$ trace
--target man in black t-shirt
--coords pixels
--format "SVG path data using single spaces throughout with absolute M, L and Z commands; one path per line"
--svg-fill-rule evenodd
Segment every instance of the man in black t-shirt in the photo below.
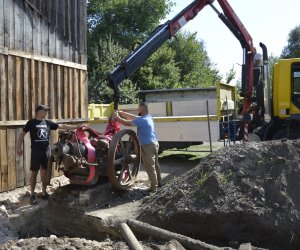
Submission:
M 32 204 L 37 204 L 36 198 L 34 192 L 36 184 L 36 180 L 39 169 L 41 169 L 42 191 L 42 199 L 47 199 L 49 196 L 46 191 L 47 181 L 47 171 L 48 159 L 50 155 L 49 142 L 50 130 L 62 129 L 71 130 L 76 129 L 80 127 L 80 125 L 72 125 L 58 124 L 51 121 L 45 119 L 47 112 L 51 109 L 45 105 L 38 105 L 35 110 L 36 112 L 35 118 L 28 121 L 18 139 L 17 153 L 20 157 L 23 153 L 22 148 L 22 144 L 25 136 L 27 132 L 30 132 L 31 140 L 31 168 L 30 166 L 31 174 L 30 181 L 31 195 L 30 200 Z

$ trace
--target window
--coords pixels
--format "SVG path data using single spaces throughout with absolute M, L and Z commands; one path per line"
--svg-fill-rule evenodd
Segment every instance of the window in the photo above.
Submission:
M 292 101 L 294 105 L 298 108 L 300 108 L 300 63 L 295 63 L 293 64 L 292 65 Z

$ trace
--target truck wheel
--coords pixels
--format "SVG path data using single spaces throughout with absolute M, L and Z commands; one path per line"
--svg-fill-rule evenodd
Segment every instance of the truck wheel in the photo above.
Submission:
M 252 133 L 249 133 L 248 137 L 248 141 L 251 142 L 261 142 L 261 141 L 260 137 L 256 134 Z
M 272 137 L 272 140 L 277 140 L 285 138 L 290 139 L 299 139 L 300 137 L 300 130 L 294 129 L 289 129 L 289 135 L 288 133 L 288 129 L 284 129 L 279 131 Z

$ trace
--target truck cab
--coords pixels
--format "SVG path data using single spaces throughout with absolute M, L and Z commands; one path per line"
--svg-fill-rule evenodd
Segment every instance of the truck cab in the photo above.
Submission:
M 274 66 L 272 92 L 272 107 L 271 120 L 268 125 L 264 135 L 263 139 L 267 140 L 276 139 L 287 138 L 294 139 L 300 137 L 300 58 L 295 58 L 293 59 L 280 59 Z

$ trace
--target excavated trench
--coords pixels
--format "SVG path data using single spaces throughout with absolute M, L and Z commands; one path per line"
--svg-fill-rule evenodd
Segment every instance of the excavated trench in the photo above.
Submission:
M 137 217 L 142 201 L 147 193 L 145 190 L 145 183 L 141 182 L 126 192 L 122 193 L 115 193 L 108 182 L 101 185 L 88 188 L 70 185 L 58 188 L 50 197 L 48 201 L 38 200 L 38 205 L 34 206 L 28 204 L 28 196 L 27 200 L 18 204 L 18 208 L 14 209 L 5 220 L 2 220 L 3 211 L 0 206 L 0 249 L 57 249 L 85 249 L 90 246 L 93 249 L 130 249 L 124 241 L 120 232 L 120 223 Z M 150 239 L 146 236 L 141 234 L 137 234 L 139 239 L 143 239 L 140 243 L 144 249 L 184 249 L 178 241 L 174 240 L 164 240 L 162 241 Z M 1 237 L 1 231 L 7 235 L 6 239 Z
M 132 188 L 123 193 L 117 193 L 112 190 L 110 184 L 104 181 L 101 185 L 88 188 L 80 186 L 68 185 L 67 179 L 58 184 L 52 184 L 50 191 L 51 194 L 48 202 L 38 198 L 38 205 L 34 206 L 29 204 L 29 187 L 20 188 L 20 192 L 16 190 L 0 194 L 0 249 L 15 249 L 9 247 L 14 246 L 21 247 L 21 249 L 37 249 L 46 242 L 55 250 L 57 246 L 53 244 L 59 242 L 60 244 L 73 242 L 73 237 L 78 237 L 77 242 L 88 244 L 86 241 L 96 240 L 100 245 L 90 245 L 96 249 L 129 249 L 127 245 L 122 238 L 119 228 L 119 224 L 129 219 L 136 219 L 140 212 L 142 202 L 149 199 L 146 190 L 148 187 L 148 176 L 142 169 L 139 174 L 138 180 Z M 162 168 L 162 176 L 165 184 L 169 181 L 194 167 L 196 163 L 185 158 L 175 159 L 168 158 L 160 160 Z M 137 234 L 138 240 L 143 239 L 142 245 L 147 249 L 155 249 L 159 246 L 164 247 L 160 249 L 185 249 L 176 241 L 149 241 L 148 236 L 146 235 Z M 76 245 L 75 249 L 80 249 L 80 244 Z M 102 244 L 111 242 L 108 247 Z M 71 239 L 66 243 L 65 238 Z M 40 193 L 40 186 L 36 191 Z
M 6 206 L 7 211 L 1 211 L 1 204 L 12 203 L 3 201 L 3 194 L 0 195 L 0 244 L 6 243 L 5 240 L 54 235 L 59 236 L 79 237 L 88 239 L 101 241 L 105 239 L 109 236 L 112 239 L 121 239 L 119 228 L 119 223 L 129 219 L 134 219 L 138 217 L 142 201 L 146 200 L 148 184 L 148 176 L 142 167 L 139 173 L 138 180 L 132 188 L 123 193 L 118 193 L 113 190 L 107 180 L 103 180 L 101 184 L 93 187 L 87 187 L 72 185 L 66 185 L 68 179 L 62 176 L 59 184 L 55 183 L 59 180 L 52 180 L 53 189 L 48 202 L 38 198 L 38 206 L 33 206 L 28 203 L 29 194 L 27 188 L 24 188 L 20 195 L 13 194 L 13 196 L 25 196 L 17 201 L 13 200 L 12 202 L 18 204 L 17 207 L 11 205 Z M 194 161 L 187 161 L 186 158 L 167 157 L 160 159 L 163 181 L 167 182 L 176 176 L 178 176 L 194 167 L 197 163 Z M 11 197 L 12 192 L 8 192 L 7 197 Z M 5 231 L 2 236 L 1 231 Z
M 101 218 L 86 214 L 86 212 L 89 208 L 97 206 L 102 203 L 103 204 L 116 196 L 113 192 L 109 184 L 105 184 L 92 189 L 80 189 L 70 185 L 57 189 L 51 196 L 48 202 L 40 200 L 38 206 L 26 206 L 16 209 L 13 214 L 10 215 L 8 226 L 16 238 L 41 237 L 53 235 L 59 236 L 78 237 L 93 240 L 101 241 L 107 238 L 107 234 L 114 238 L 120 238 L 118 231 L 118 225 L 120 221 L 118 218 L 114 219 L 107 217 L 103 217 Z

